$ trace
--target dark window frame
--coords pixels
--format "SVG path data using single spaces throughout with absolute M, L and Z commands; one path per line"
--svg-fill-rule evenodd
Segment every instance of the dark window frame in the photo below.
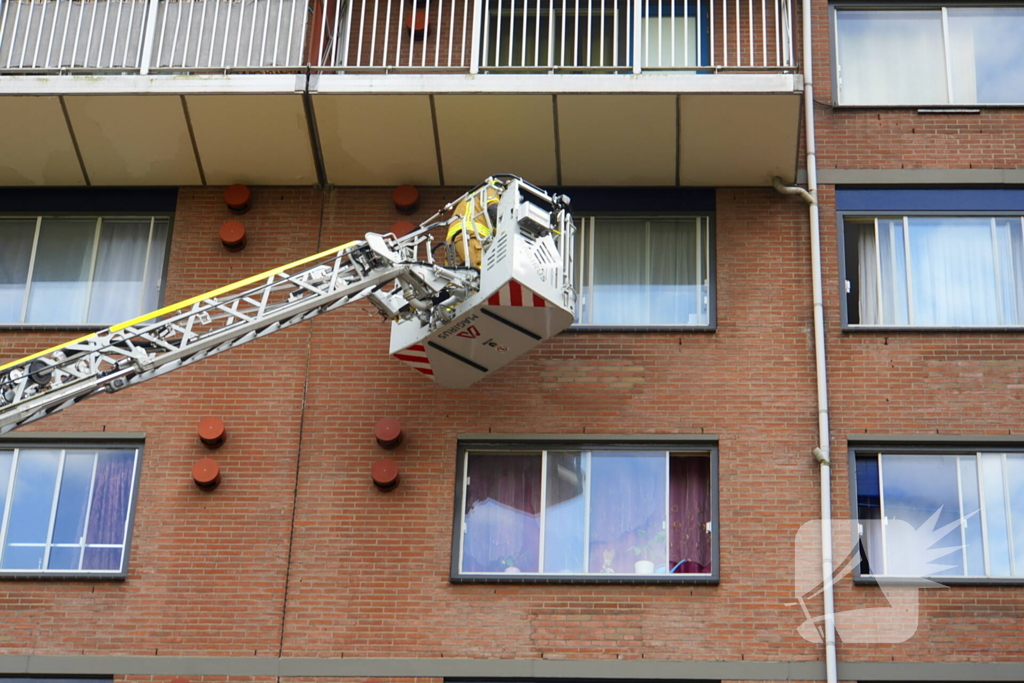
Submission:
M 127 578 L 130 560 L 131 548 L 145 452 L 145 434 L 128 434 L 124 435 L 97 433 L 39 434 L 7 434 L 0 438 L 0 450 L 25 449 L 137 449 L 137 455 L 128 506 L 121 567 L 119 571 L 100 572 L 96 571 L 89 572 L 62 570 L 58 571 L 20 570 L 0 570 L 0 580 L 44 579 L 100 581 L 111 580 L 122 581 Z M 2 522 L 4 510 L 0 510 L 0 522 Z
M 989 442 L 982 437 L 973 442 L 960 438 L 945 440 L 925 436 L 918 441 L 906 438 L 891 441 L 883 439 L 848 444 L 848 459 L 850 506 L 850 518 L 854 523 L 851 529 L 851 548 L 860 545 L 856 524 L 860 521 L 857 479 L 857 458 L 880 453 L 891 455 L 975 455 L 979 453 L 1004 453 L 1012 450 L 1024 452 L 1024 440 Z M 1024 586 L 1024 577 L 928 576 L 927 580 L 935 584 L 946 586 Z M 867 586 L 876 586 L 881 578 L 886 585 L 920 585 L 922 580 L 908 577 L 889 577 L 884 575 L 862 574 L 861 563 L 853 563 L 852 577 L 854 585 Z M 836 566 L 842 559 L 837 557 Z
M 24 206 L 15 210 L 4 210 L 0 203 L 0 220 L 7 219 L 30 218 L 38 220 L 50 218 L 95 219 L 149 218 L 150 219 L 167 219 L 167 233 L 160 275 L 161 287 L 156 310 L 166 304 L 167 278 L 174 235 L 175 219 L 175 212 L 166 210 L 119 210 L 89 209 L 81 211 L 66 209 L 57 211 L 49 210 L 25 210 Z M 74 331 L 98 331 L 124 321 L 114 320 L 103 324 L 79 323 L 34 323 L 30 322 L 0 323 L 0 331 L 32 331 L 51 330 Z
M 689 218 L 707 219 L 708 235 L 707 253 L 708 273 L 708 323 L 703 325 L 675 324 L 593 324 L 574 322 L 567 330 L 571 332 L 713 332 L 717 331 L 717 237 L 716 214 L 715 210 L 703 211 L 690 209 L 677 211 L 660 210 L 656 211 L 602 210 L 588 211 L 584 210 L 574 211 L 573 215 L 577 230 L 575 237 L 576 245 L 581 244 L 584 219 L 605 217 L 626 220 Z M 577 287 L 582 291 L 584 276 L 583 270 L 586 261 L 581 259 L 580 264 L 573 264 L 579 269 L 576 275 Z M 577 300 L 577 308 L 581 308 L 581 303 Z
M 888 334 L 898 333 L 975 332 L 989 333 L 993 332 L 1014 333 L 1024 331 L 1024 323 L 1016 325 L 905 325 L 881 324 L 875 325 L 850 322 L 850 300 L 854 289 L 859 289 L 859 285 L 850 279 L 848 234 L 846 228 L 846 218 L 870 218 L 937 217 L 1024 217 L 1024 210 L 988 210 L 984 209 L 970 210 L 925 210 L 883 207 L 877 210 L 851 209 L 836 209 L 836 222 L 839 268 L 838 292 L 840 304 L 841 328 L 843 332 L 862 333 L 882 332 Z M 850 280 L 851 292 L 847 293 L 847 280 Z
M 528 436 L 459 437 L 454 485 L 455 491 L 452 524 L 451 559 L 449 581 L 454 584 L 492 583 L 499 584 L 648 584 L 717 585 L 720 581 L 720 527 L 719 454 L 717 437 L 694 436 L 666 437 L 662 438 L 635 436 L 540 435 Z M 471 450 L 572 450 L 609 450 L 624 449 L 660 452 L 694 452 L 707 453 L 710 465 L 711 545 L 711 572 L 705 575 L 687 574 L 616 575 L 608 574 L 595 574 L 564 576 L 559 575 L 468 573 L 460 572 L 460 551 L 466 453 Z

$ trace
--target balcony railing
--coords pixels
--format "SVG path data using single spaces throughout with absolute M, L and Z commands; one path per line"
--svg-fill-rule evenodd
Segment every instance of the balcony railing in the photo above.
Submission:
M 657 69 L 702 73 L 728 71 L 790 71 L 794 70 L 791 0 L 0 0 L 0 72 L 178 73 L 303 71 L 334 72 L 364 71 L 503 72 L 638 72 Z

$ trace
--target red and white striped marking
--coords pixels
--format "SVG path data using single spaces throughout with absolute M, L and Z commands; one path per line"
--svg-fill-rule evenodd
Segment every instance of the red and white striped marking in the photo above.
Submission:
M 393 354 L 393 357 L 411 366 L 415 369 L 426 375 L 432 376 L 434 373 L 430 366 L 430 362 L 427 356 L 424 345 L 413 345 L 404 350 Z
M 524 287 L 515 281 L 510 281 L 488 299 L 488 304 L 495 306 L 532 307 L 547 307 L 547 302 L 543 298 Z

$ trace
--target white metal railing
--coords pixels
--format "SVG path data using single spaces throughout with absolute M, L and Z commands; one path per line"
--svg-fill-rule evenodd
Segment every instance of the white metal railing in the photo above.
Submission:
M 242 69 L 247 70 L 301 69 L 306 67 L 305 37 L 309 15 L 307 0 L 0 0 L 0 71 L 109 71 L 146 73 L 159 70 L 189 71 Z
M 311 40 L 316 50 L 310 50 L 316 56 L 312 66 L 348 68 L 469 69 L 471 62 L 471 48 L 474 32 L 473 20 L 474 0 L 340 0 L 336 5 L 326 4 L 323 18 L 315 19 Z
M 336 10 L 328 3 L 321 18 L 315 19 L 313 40 L 318 58 L 313 67 L 348 69 L 460 69 L 495 71 L 584 70 L 637 72 L 653 69 L 704 71 L 741 70 L 791 70 L 794 66 L 791 0 L 341 0 Z
M 692 71 L 755 70 L 786 71 L 794 69 L 791 0 L 0 0 L 0 71 L 109 71 L 133 73 L 197 71 L 337 70 L 559 71 L 638 72 L 661 69 Z
M 88 3 L 77 0 L 0 0 L 0 69 L 18 70 L 26 69 L 58 70 L 68 68 L 132 70 L 139 68 L 142 46 L 142 37 L 147 7 L 147 0 L 94 0 Z

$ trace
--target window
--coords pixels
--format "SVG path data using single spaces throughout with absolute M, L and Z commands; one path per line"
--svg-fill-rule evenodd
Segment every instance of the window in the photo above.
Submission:
M 162 290 L 162 279 L 170 220 L 166 217 L 35 216 L 31 217 L 0 217 L 0 324 L 30 324 L 107 325 L 131 318 L 159 307 Z
M 835 11 L 838 100 L 841 105 L 1024 104 L 1024 7 L 973 6 L 951 7 L 931 7 L 880 9 L 839 8 Z
M 977 450 L 939 452 L 859 449 L 855 454 L 856 500 L 862 556 L 861 575 L 996 578 L 1024 577 L 1024 452 L 1004 452 Z
M 452 579 L 529 580 L 541 577 L 574 580 L 714 580 L 715 548 L 713 519 L 716 503 L 715 462 L 713 449 L 634 445 L 616 446 L 546 444 L 542 447 L 497 447 L 485 445 L 464 447 L 460 458 L 456 532 Z
M 844 217 L 846 276 L 847 318 L 850 325 L 909 326 L 1024 326 L 1024 216 L 970 215 L 947 216 L 925 215 L 886 215 L 882 216 L 848 216 Z
M 39 574 L 123 576 L 126 572 L 130 521 L 136 487 L 139 449 L 134 447 L 100 447 L 68 448 L 35 446 L 0 448 L 0 574 Z
M 576 244 L 577 281 L 580 287 L 580 297 L 577 308 L 577 323 L 581 325 L 689 326 L 707 326 L 711 324 L 710 220 L 707 216 L 651 218 L 620 216 L 579 217 Z

